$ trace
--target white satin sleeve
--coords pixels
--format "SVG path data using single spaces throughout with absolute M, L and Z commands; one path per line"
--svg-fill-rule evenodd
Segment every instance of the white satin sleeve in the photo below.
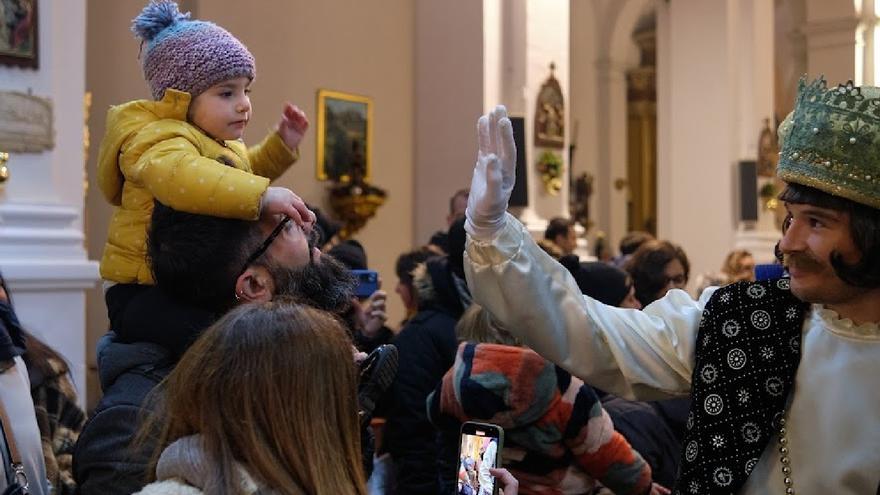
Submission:
M 641 311 L 607 306 L 582 294 L 568 271 L 536 245 L 521 223 L 508 213 L 505 225 L 490 242 L 468 239 L 465 254 L 465 268 L 468 284 L 475 301 L 487 309 L 508 330 L 541 355 L 579 377 L 589 384 L 628 399 L 650 400 L 689 395 L 697 332 L 703 309 L 715 288 L 706 289 L 697 302 L 682 290 L 673 290 Z

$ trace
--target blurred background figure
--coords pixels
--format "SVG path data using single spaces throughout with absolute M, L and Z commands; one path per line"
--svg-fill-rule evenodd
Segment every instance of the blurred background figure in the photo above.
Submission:
M 639 247 L 628 261 L 625 268 L 632 277 L 635 289 L 635 295 L 643 307 L 662 297 L 671 289 L 685 289 L 689 280 L 690 264 L 686 255 L 681 247 L 668 241 L 648 240 Z
M 622 238 L 619 244 L 619 255 L 613 258 L 611 263 L 618 268 L 625 269 L 626 264 L 636 250 L 647 241 L 654 240 L 654 236 L 647 232 L 643 231 L 631 231 Z
M 558 247 L 563 255 L 569 255 L 573 253 L 577 246 L 577 238 L 573 220 L 560 217 L 556 217 L 550 220 L 544 234 L 544 239 L 551 242 Z
M 396 261 L 395 269 L 398 279 L 398 283 L 395 288 L 395 292 L 399 295 L 406 311 L 406 315 L 401 323 L 401 327 L 418 312 L 418 297 L 414 282 L 413 273 L 419 265 L 424 263 L 435 254 L 426 248 L 422 248 L 400 254 Z
M 756 264 L 753 255 L 747 250 L 741 249 L 737 249 L 728 253 L 721 267 L 720 273 L 713 273 L 701 274 L 696 281 L 696 286 L 695 297 L 699 297 L 705 289 L 711 286 L 722 286 L 743 281 L 755 281 L 755 268 Z
M 600 262 L 579 262 L 575 255 L 563 256 L 559 261 L 564 266 L 571 272 L 583 294 L 587 295 L 604 303 L 612 306 L 625 308 L 642 309 L 642 305 L 636 297 L 632 279 L 627 272 L 613 266 Z
M 456 220 L 464 218 L 465 212 L 467 205 L 469 193 L 469 189 L 459 189 L 449 198 L 449 211 L 446 218 L 447 228 L 451 227 Z M 447 232 L 439 231 L 434 233 L 431 237 L 427 245 L 428 249 L 436 254 L 449 254 L 449 250 L 448 229 Z

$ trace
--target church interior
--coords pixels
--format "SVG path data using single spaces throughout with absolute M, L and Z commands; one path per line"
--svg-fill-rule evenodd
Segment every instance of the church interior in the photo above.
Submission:
M 759 263 L 770 262 L 780 231 L 779 185 L 774 176 L 778 125 L 793 108 L 799 79 L 824 76 L 830 83 L 877 84 L 880 79 L 880 0 L 468 0 L 290 1 L 180 0 L 180 9 L 234 32 L 255 56 L 257 71 L 250 100 L 255 110 L 243 140 L 254 143 L 276 123 L 284 102 L 297 104 L 311 121 L 296 164 L 276 181 L 343 226 L 343 235 L 361 242 L 388 295 L 389 323 L 404 318 L 404 306 L 394 294 L 396 258 L 446 229 L 452 195 L 469 186 L 477 147 L 475 119 L 502 103 L 514 118 L 519 154 L 517 185 L 510 209 L 538 239 L 554 216 L 576 220 L 577 252 L 583 260 L 613 256 L 626 233 L 640 229 L 683 246 L 694 274 L 716 271 L 729 250 L 748 249 Z M 27 22 L 6 16 L 0 42 L 0 152 L 6 153 L 0 173 L 0 267 L 14 297 L 22 324 L 61 352 L 69 362 L 82 404 L 87 408 L 99 399 L 94 345 L 109 327 L 98 267 L 113 209 L 97 186 L 96 163 L 108 108 L 150 95 L 141 70 L 140 47 L 129 27 L 145 0 L 1 0 L 5 10 L 27 6 Z M 339 108 L 351 111 L 349 120 L 333 120 Z M 352 149 L 333 145 L 350 137 Z

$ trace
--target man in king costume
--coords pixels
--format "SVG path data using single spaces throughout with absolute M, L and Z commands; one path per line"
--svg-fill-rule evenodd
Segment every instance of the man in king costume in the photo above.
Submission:
M 506 110 L 500 106 L 478 122 L 479 150 L 467 211 L 466 274 L 475 300 L 530 347 L 592 385 L 631 400 L 653 400 L 691 395 L 692 400 L 675 494 L 875 494 L 880 483 L 880 169 L 880 88 L 844 85 L 829 90 L 822 78 L 808 84 L 802 79 L 794 111 L 780 126 L 782 149 L 777 172 L 787 186 L 780 196 L 788 213 L 777 250 L 785 262 L 790 277 L 707 289 L 696 302 L 682 290 L 673 290 L 641 311 L 609 307 L 582 295 L 569 272 L 538 248 L 522 225 L 506 209 L 514 178 L 516 151 Z

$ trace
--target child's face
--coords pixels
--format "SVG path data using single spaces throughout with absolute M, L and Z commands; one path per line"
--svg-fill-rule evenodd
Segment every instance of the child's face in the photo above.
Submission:
M 249 96 L 250 79 L 242 77 L 224 81 L 212 86 L 200 94 L 191 102 L 188 114 L 189 121 L 201 129 L 213 138 L 221 140 L 235 140 L 241 138 L 251 115 L 251 106 Z

